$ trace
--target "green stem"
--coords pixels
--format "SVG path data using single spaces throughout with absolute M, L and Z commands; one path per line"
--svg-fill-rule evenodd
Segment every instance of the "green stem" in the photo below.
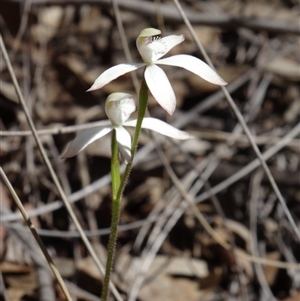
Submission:
M 120 174 L 119 157 L 118 145 L 116 137 L 116 132 L 117 131 L 113 130 L 112 135 L 112 140 L 111 149 L 112 153 L 111 166 L 112 192 L 112 198 L 113 202 L 112 213 L 111 232 L 109 237 L 108 248 L 108 252 L 103 287 L 101 300 L 107 300 L 109 291 L 109 284 L 112 267 L 114 258 L 116 241 L 117 237 L 117 232 L 119 220 L 121 198 L 117 199 L 117 194 L 119 189 L 120 183 Z
M 112 147 L 112 161 L 111 165 L 113 200 L 112 216 L 111 231 L 109 239 L 107 260 L 106 269 L 101 299 L 103 301 L 107 301 L 109 290 L 109 283 L 115 251 L 115 249 L 120 212 L 120 206 L 124 190 L 128 180 L 132 165 L 132 164 L 137 147 L 143 119 L 146 111 L 148 99 L 148 88 L 146 84 L 145 80 L 143 80 L 141 86 L 139 96 L 138 118 L 133 138 L 131 149 L 131 158 L 127 165 L 124 173 L 120 182 L 120 172 L 118 167 L 118 176 L 116 176 L 116 163 L 118 159 L 117 155 L 114 152 L 113 146 L 114 142 L 113 141 Z M 113 139 L 112 141 L 116 140 L 114 130 Z M 115 175 L 117 179 L 113 179 Z

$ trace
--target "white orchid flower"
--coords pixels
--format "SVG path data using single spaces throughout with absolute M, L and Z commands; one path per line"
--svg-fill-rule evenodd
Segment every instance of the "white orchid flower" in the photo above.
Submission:
M 105 110 L 108 117 L 107 124 L 88 129 L 80 133 L 71 143 L 66 152 L 61 158 L 69 158 L 76 155 L 91 143 L 109 133 L 114 129 L 116 132 L 116 137 L 120 152 L 123 158 L 128 162 L 131 157 L 131 137 L 127 130 L 122 126 L 135 127 L 138 119 L 128 120 L 130 116 L 136 109 L 135 102 L 130 94 L 122 93 L 111 93 L 106 100 Z M 186 140 L 193 137 L 188 133 L 180 130 L 158 119 L 148 117 L 143 119 L 142 128 L 149 129 L 169 137 L 181 140 Z
M 172 56 L 164 59 L 159 59 L 162 57 L 174 47 L 184 41 L 184 35 L 172 35 L 162 38 L 155 37 L 161 34 L 160 30 L 152 28 L 148 28 L 141 31 L 136 41 L 137 48 L 144 62 L 139 64 L 121 64 L 111 67 L 100 75 L 88 91 L 92 91 L 101 88 L 108 83 L 124 74 L 145 66 L 146 66 L 145 74 L 144 74 L 147 85 L 152 94 L 157 101 L 169 114 L 173 114 L 176 106 L 176 98 L 172 87 L 164 71 L 156 65 L 167 65 L 181 67 L 194 73 L 209 82 L 218 85 L 225 85 L 227 84 L 217 73 L 201 60 L 190 55 L 181 54 Z

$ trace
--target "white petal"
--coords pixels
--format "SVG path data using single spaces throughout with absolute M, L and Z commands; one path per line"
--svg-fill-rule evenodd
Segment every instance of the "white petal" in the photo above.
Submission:
M 211 67 L 201 60 L 195 57 L 188 55 L 180 54 L 182 55 L 177 55 L 173 56 L 163 59 L 157 61 L 156 63 L 158 64 L 175 66 L 184 68 L 194 73 L 209 82 L 218 85 L 225 85 L 227 84 Z
M 160 53 L 154 58 L 154 61 L 158 60 L 160 58 L 170 51 L 173 48 L 177 45 L 183 42 L 185 38 L 184 37 L 183 35 L 171 35 L 162 38 L 152 43 L 159 43 L 164 46 L 162 48 L 162 46 L 160 47 L 161 49 Z
M 184 41 L 184 36 L 182 35 L 172 35 L 162 38 L 153 38 L 151 37 L 138 39 L 137 42 L 137 47 L 142 57 L 144 62 L 149 63 L 154 63 L 168 52 L 174 47 Z
M 113 80 L 119 77 L 124 74 L 133 71 L 145 65 L 143 64 L 120 64 L 110 68 L 104 72 L 96 79 L 94 83 L 87 91 L 93 91 L 101 88 Z
M 184 131 L 179 130 L 176 128 L 158 119 L 149 117 L 145 117 L 143 120 L 142 124 L 142 128 L 144 128 L 152 130 L 166 136 L 177 139 L 181 140 L 185 140 L 193 138 L 190 134 Z M 136 125 L 137 120 L 136 119 L 134 120 L 127 121 L 122 125 L 127 126 L 135 127 Z
M 66 152 L 61 158 L 65 159 L 68 158 L 72 157 L 76 155 L 91 143 L 107 134 L 111 131 L 112 131 L 112 126 L 110 127 L 97 127 L 88 129 L 80 133 L 71 143 L 68 148 Z
M 127 130 L 121 126 L 117 127 L 115 127 L 116 132 L 116 136 L 119 147 L 119 150 L 120 152 L 127 162 L 129 162 L 131 158 L 131 137 Z
M 146 67 L 144 76 L 148 87 L 150 91 L 159 104 L 170 114 L 173 114 L 176 106 L 176 98 L 174 92 L 168 79 L 166 75 L 162 69 L 155 65 L 150 65 Z

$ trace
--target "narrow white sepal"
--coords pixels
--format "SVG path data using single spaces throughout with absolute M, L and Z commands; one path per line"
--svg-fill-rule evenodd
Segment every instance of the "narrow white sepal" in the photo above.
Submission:
M 119 77 L 124 74 L 133 71 L 145 65 L 143 64 L 119 64 L 108 69 L 104 72 L 96 79 L 94 83 L 87 91 L 87 92 L 96 90 L 101 88 L 113 80 Z
M 131 158 L 131 137 L 127 130 L 121 126 L 117 126 L 119 127 L 114 127 L 116 131 L 116 137 L 121 155 L 124 157 L 127 162 L 129 162 Z
M 158 119 L 149 117 L 145 117 L 143 120 L 142 124 L 142 128 L 144 129 L 148 129 L 152 130 L 161 134 L 172 138 L 181 140 L 185 140 L 193 138 L 193 136 L 188 133 L 184 131 L 182 131 Z M 136 118 L 135 120 L 132 120 L 124 122 L 123 125 L 126 126 L 135 127 L 137 122 Z
M 72 141 L 64 155 L 60 158 L 64 159 L 72 157 L 76 155 L 85 148 L 91 143 L 107 134 L 112 131 L 113 127 L 111 126 L 109 127 L 97 127 L 89 129 L 86 130 L 82 132 Z
M 172 87 L 164 71 L 159 67 L 155 65 L 150 65 L 146 67 L 145 74 L 145 79 L 149 89 L 152 94 L 158 103 L 171 115 L 172 115 L 176 107 L 176 97 Z
M 181 54 L 162 59 L 157 61 L 156 64 L 168 65 L 173 66 L 181 67 L 191 72 L 192 72 L 205 80 L 211 83 L 218 85 L 225 85 L 227 84 L 211 67 L 201 60 L 197 58 L 190 55 Z

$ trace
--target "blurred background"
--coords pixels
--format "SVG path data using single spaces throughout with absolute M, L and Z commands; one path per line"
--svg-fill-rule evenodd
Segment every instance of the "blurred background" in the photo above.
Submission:
M 185 0 L 180 3 L 197 39 L 201 42 L 218 73 L 229 83 L 227 88 L 243 116 L 259 149 L 263 154 L 297 228 L 290 222 L 236 117 L 219 87 L 208 83 L 181 68 L 164 68 L 175 91 L 178 107 L 173 116 L 167 116 L 150 94 L 148 113 L 192 134 L 194 139 L 180 143 L 143 131 L 134 165 L 123 199 L 114 270 L 112 279 L 124 300 L 187 300 L 191 301 L 234 300 L 300 300 L 300 243 L 296 233 L 300 224 L 299 124 L 300 102 L 299 0 L 258 1 L 228 0 Z M 163 35 L 184 34 L 185 41 L 171 50 L 167 56 L 182 53 L 205 59 L 173 1 L 103 0 L 84 1 L 70 0 L 2 0 L 0 4 L 0 22 L 1 34 L 17 79 L 41 141 L 78 218 L 101 261 L 105 263 L 111 212 L 110 161 L 110 136 L 101 138 L 76 157 L 68 160 L 59 159 L 67 144 L 82 130 L 106 118 L 104 107 L 106 97 L 113 92 L 128 92 L 136 98 L 143 73 L 127 74 L 94 92 L 85 93 L 100 74 L 113 65 L 124 62 L 142 62 L 134 42 L 141 30 L 147 27 L 159 28 Z M 26 209 L 66 283 L 73 300 L 99 300 L 103 278 L 81 240 L 63 205 L 34 140 L 1 51 L 0 108 L 0 154 L 1 166 Z M 0 177 L 0 262 L 2 300 L 65 300 L 39 249 L 18 212 L 11 196 Z

